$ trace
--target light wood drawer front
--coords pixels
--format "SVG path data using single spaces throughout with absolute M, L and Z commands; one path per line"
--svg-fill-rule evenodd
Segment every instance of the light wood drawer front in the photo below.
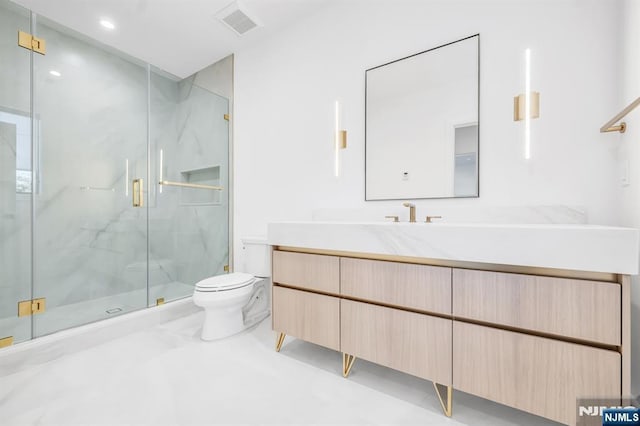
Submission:
M 446 314 L 451 314 L 451 268 L 372 260 L 341 258 L 341 294 L 365 300 L 430 312 Z
M 341 351 L 351 355 L 423 378 L 447 385 L 451 384 L 451 351 L 452 321 L 436 317 L 342 299 L 341 304 Z
M 274 286 L 272 306 L 273 324 L 274 331 L 281 332 L 297 338 L 336 350 L 340 350 L 340 299 L 334 297 Z
M 576 399 L 584 397 L 619 397 L 621 392 L 621 360 L 618 352 L 601 349 L 534 336 L 454 321 L 453 326 L 453 388 L 567 424 L 576 424 Z
M 498 324 L 610 345 L 620 345 L 621 337 L 621 293 L 619 284 L 602 282 L 504 273 L 454 269 L 453 274 L 453 316 Z
M 334 256 L 330 256 L 277 251 L 273 251 L 273 282 L 287 285 L 330 293 L 338 294 L 340 285 L 339 258 Z

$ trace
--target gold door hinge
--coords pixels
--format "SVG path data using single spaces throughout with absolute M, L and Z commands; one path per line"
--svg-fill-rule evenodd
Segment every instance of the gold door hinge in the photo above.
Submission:
M 44 298 L 22 301 L 18 303 L 18 316 L 21 317 L 44 312 L 46 309 L 46 299 Z
M 224 272 L 229 272 L 229 265 L 224 265 L 224 269 L 223 267 Z
M 165 303 L 165 299 L 163 297 L 161 298 L 157 298 L 156 303 L 157 306 L 162 305 Z
M 224 119 L 228 121 L 229 121 L 229 114 L 224 114 Z
M 36 37 L 28 33 L 22 31 L 18 31 L 18 45 L 22 47 L 40 54 L 45 55 L 46 53 L 46 43 L 44 39 Z
M 2 348 L 10 346 L 13 344 L 13 336 L 7 336 L 9 337 L 1 338 L 0 341 L 0 348 Z

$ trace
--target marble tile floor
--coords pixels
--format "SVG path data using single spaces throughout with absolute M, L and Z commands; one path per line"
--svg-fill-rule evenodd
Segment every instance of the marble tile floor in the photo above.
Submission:
M 280 353 L 274 352 L 274 336 L 268 319 L 252 329 L 222 341 L 204 342 L 198 339 L 203 313 L 199 312 L 172 321 L 150 327 L 24 370 L 0 378 L 0 423 L 4 426 L 39 425 L 187 425 L 256 424 L 299 425 L 313 424 L 344 425 L 551 425 L 555 423 L 459 392 L 454 393 L 454 418 L 444 418 L 430 382 L 357 359 L 348 380 L 341 376 L 341 354 L 288 337 Z

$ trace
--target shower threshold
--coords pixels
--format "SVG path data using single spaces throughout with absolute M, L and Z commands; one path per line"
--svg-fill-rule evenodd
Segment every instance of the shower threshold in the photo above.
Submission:
M 57 306 L 49 305 L 44 313 L 32 316 L 34 337 L 38 338 L 56 333 L 56 332 L 115 317 L 135 311 L 154 306 L 157 299 L 164 298 L 166 302 L 191 296 L 193 292 L 193 286 L 178 281 L 150 287 L 148 301 L 146 288 L 139 289 L 94 299 Z M 0 330 L 12 330 L 15 343 L 23 342 L 31 340 L 31 322 L 27 319 L 14 316 L 0 319 Z

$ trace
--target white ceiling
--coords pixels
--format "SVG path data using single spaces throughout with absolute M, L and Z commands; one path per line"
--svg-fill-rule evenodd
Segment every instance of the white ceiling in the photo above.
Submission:
M 184 78 L 258 40 L 267 37 L 305 17 L 327 4 L 331 0 L 241 0 L 240 4 L 250 17 L 258 21 L 262 25 L 240 37 L 215 18 L 216 13 L 233 0 L 17 0 L 13 1 L 56 22 L 158 67 L 179 77 Z M 101 18 L 108 18 L 116 24 L 115 30 L 109 31 L 98 24 Z

